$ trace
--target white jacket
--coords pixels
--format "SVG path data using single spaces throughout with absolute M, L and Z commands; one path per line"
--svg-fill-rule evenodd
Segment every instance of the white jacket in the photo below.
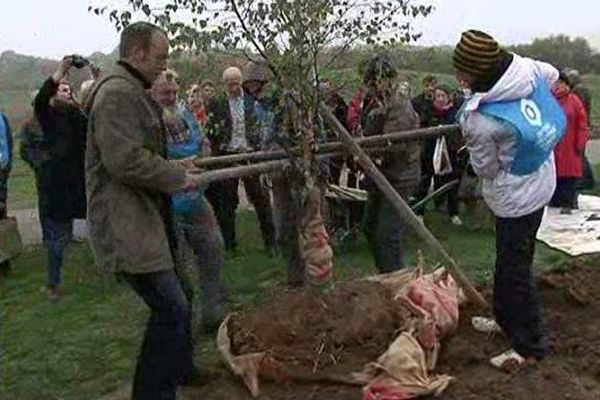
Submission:
M 552 87 L 558 79 L 559 71 L 549 64 L 526 58 L 513 54 L 513 60 L 508 69 L 491 90 L 485 93 L 475 93 L 466 103 L 460 119 L 462 130 L 471 158 L 472 167 L 482 180 L 483 195 L 488 205 L 496 216 L 504 218 L 517 218 L 531 213 L 546 205 L 550 200 L 554 192 L 556 184 L 555 164 L 553 155 L 533 173 L 526 175 L 516 175 L 509 172 L 516 150 L 516 134 L 512 125 L 496 118 L 482 114 L 477 111 L 480 104 L 520 99 L 528 96 L 534 91 L 537 73 Z

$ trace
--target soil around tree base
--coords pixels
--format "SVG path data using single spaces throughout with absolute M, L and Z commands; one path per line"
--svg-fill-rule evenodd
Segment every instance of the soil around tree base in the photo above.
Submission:
M 490 357 L 508 348 L 508 342 L 500 335 L 491 338 L 473 331 L 469 324 L 472 311 L 468 308 L 461 311 L 461 327 L 455 336 L 445 342 L 436 372 L 450 374 L 456 378 L 438 399 L 455 400 L 483 399 L 498 400 L 564 400 L 600 400 L 600 292 L 597 287 L 600 280 L 600 256 L 574 259 L 557 271 L 542 275 L 539 280 L 539 287 L 544 302 L 547 328 L 554 355 L 513 374 L 502 373 L 489 365 Z M 388 337 L 393 338 L 398 325 L 389 319 L 392 313 L 384 307 L 374 310 L 375 305 L 386 301 L 388 294 L 379 287 L 363 283 L 344 285 L 339 295 L 311 295 L 298 292 L 280 295 L 274 301 L 244 315 L 237 320 L 237 328 L 246 330 L 233 338 L 237 351 L 257 350 L 266 343 L 271 343 L 270 349 L 274 355 L 289 361 L 300 354 L 305 354 L 296 361 L 299 368 L 314 368 L 315 343 L 326 343 L 320 355 L 330 354 L 339 358 L 336 363 L 328 357 L 315 368 L 319 371 L 344 370 L 364 361 L 372 361 L 386 348 L 378 349 Z M 282 384 L 262 381 L 260 400 L 358 400 L 363 399 L 361 389 L 342 385 L 316 384 Z M 252 398 L 240 380 L 221 367 L 213 382 L 202 388 L 185 390 L 184 399 L 223 400 L 244 400 Z M 364 339 L 369 336 L 364 330 L 367 326 L 360 323 L 356 326 L 357 313 L 366 313 L 373 317 L 368 323 L 381 327 L 372 342 Z M 336 315 L 352 322 L 340 327 L 332 317 Z M 286 333 L 292 332 L 299 326 L 305 328 L 294 337 L 285 337 Z M 253 326 L 264 327 L 258 337 L 252 332 Z M 321 342 L 318 335 L 309 336 L 320 326 Z M 325 317 L 322 325 L 306 326 L 307 322 L 315 324 Z M 316 310 L 308 315 L 302 312 L 302 308 Z M 325 301 L 325 306 L 319 311 L 318 303 Z M 486 289 L 488 298 L 492 290 Z

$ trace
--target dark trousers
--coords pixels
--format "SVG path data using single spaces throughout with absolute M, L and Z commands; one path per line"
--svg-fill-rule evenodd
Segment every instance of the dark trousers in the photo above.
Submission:
M 368 199 L 366 207 L 363 227 L 371 252 L 374 257 L 376 267 L 380 273 L 385 273 L 394 271 L 404 267 L 402 246 L 403 226 L 399 213 L 390 201 L 388 201 L 384 194 L 377 189 L 371 189 L 368 194 Z
M 517 218 L 496 218 L 496 261 L 494 283 L 494 310 L 497 321 L 508 337 L 515 351 L 525 357 L 534 357 L 540 359 L 548 355 L 549 351 L 543 325 L 543 313 L 540 298 L 532 277 L 532 265 L 535 249 L 535 239 L 543 214 L 543 208 L 528 215 Z
M 576 184 L 578 190 L 593 190 L 596 184 L 593 170 L 588 158 L 584 156 L 584 173 L 582 178 L 578 180 L 577 185 Z
M 441 207 L 446 200 L 446 202 L 448 215 L 452 217 L 459 214 L 459 202 L 458 193 L 460 184 L 457 184 L 440 196 L 434 200 L 437 208 Z M 448 183 L 455 180 L 460 180 L 462 174 L 461 171 L 454 169 L 452 173 L 444 175 L 434 175 L 434 190 L 436 190 Z M 423 213 L 423 209 L 421 209 L 421 214 Z
M 269 193 L 265 186 L 261 185 L 260 176 L 256 175 L 243 178 L 244 188 L 249 200 L 252 204 L 257 215 L 265 248 L 268 250 L 274 250 L 276 247 L 276 239 L 273 215 L 270 200 Z
M 226 250 L 234 249 L 237 245 L 235 223 L 235 214 L 239 202 L 238 193 L 238 179 L 229 179 L 210 183 L 205 193 L 207 199 L 213 207 L 215 215 L 219 224 L 225 245 Z
M 437 138 L 425 139 L 421 148 L 421 178 L 415 194 L 416 200 L 418 202 L 427 196 L 431 184 L 431 180 L 434 176 L 433 157 Z
M 237 246 L 236 231 L 236 210 L 239 203 L 238 190 L 239 179 L 230 179 L 211 183 L 205 193 L 206 197 L 213 207 L 215 214 L 220 226 L 227 251 Z M 275 231 L 272 213 L 268 191 L 261 185 L 259 176 L 248 177 L 243 178 L 244 186 L 247 195 L 254 208 L 258 218 L 263 239 L 267 250 L 274 249 L 276 245 Z
M 177 386 L 182 384 L 184 380 L 193 369 L 193 344 L 191 334 L 191 317 L 190 308 L 179 279 L 173 269 L 159 272 L 140 274 L 123 274 L 123 278 L 144 301 L 151 311 L 144 336 L 140 354 L 137 362 L 132 391 L 132 400 L 175 400 Z
M 552 198 L 550 202 L 550 206 L 554 207 L 567 208 L 577 208 L 577 186 L 578 178 L 557 178 L 557 182 L 555 191 Z
M 444 175 L 434 175 L 433 158 L 437 139 L 426 139 L 423 147 L 421 161 L 421 179 L 415 195 L 417 203 L 426 197 L 433 178 L 434 190 L 436 190 L 450 182 L 461 178 L 463 171 L 456 154 L 450 152 L 450 158 L 452 169 L 451 173 Z M 441 207 L 445 200 L 447 203 L 448 216 L 454 216 L 459 214 L 459 199 L 458 197 L 459 185 L 456 185 L 440 196 L 436 197 L 434 201 L 437 208 Z M 418 215 L 423 215 L 426 207 L 422 207 L 416 211 Z

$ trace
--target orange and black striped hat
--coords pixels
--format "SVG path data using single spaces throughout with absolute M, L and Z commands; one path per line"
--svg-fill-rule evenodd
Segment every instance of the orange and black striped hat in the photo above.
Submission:
M 484 80 L 492 75 L 499 61 L 500 51 L 500 47 L 493 37 L 483 32 L 476 30 L 469 30 L 462 33 L 461 38 L 454 50 L 453 57 L 453 65 L 456 70 L 470 74 L 477 78 Z

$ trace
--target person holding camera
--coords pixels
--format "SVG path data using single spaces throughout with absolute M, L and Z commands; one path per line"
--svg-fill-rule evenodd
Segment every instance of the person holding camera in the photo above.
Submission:
M 78 103 L 74 100 L 70 85 L 65 78 L 72 67 L 82 68 L 90 63 L 79 56 L 64 56 L 55 73 L 44 82 L 34 100 L 34 111 L 42 131 L 41 150 L 47 155 L 39 166 L 39 194 L 38 203 L 43 236 L 43 242 L 48 252 L 48 276 L 45 291 L 50 300 L 58 300 L 60 296 L 61 274 L 65 247 L 71 241 L 74 218 L 86 218 L 85 174 L 84 165 L 85 157 L 87 118 L 80 110 Z

